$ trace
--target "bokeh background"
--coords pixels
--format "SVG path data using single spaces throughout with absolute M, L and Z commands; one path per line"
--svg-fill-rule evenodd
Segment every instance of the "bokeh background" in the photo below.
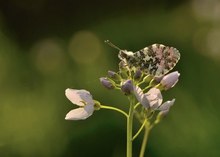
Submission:
M 173 89 L 163 93 L 165 101 L 174 97 L 176 101 L 169 114 L 163 122 L 154 128 L 151 134 L 147 148 L 146 157 L 168 157 L 173 156 L 186 157 L 220 157 L 220 124 L 220 104 L 219 94 L 220 66 L 220 0 L 167 1 L 159 0 L 151 1 L 147 0 L 127 1 L 108 1 L 38 0 L 34 1 L 22 0 L 1 0 L 0 5 L 0 157 L 30 157 L 35 156 L 50 157 L 86 157 L 90 156 L 101 157 L 124 157 L 126 150 L 126 122 L 124 117 L 117 113 L 106 110 L 99 111 L 85 121 L 65 121 L 64 117 L 68 111 L 75 107 L 66 99 L 64 92 L 66 88 L 88 89 L 94 98 L 107 105 L 113 105 L 123 109 L 127 109 L 127 99 L 122 93 L 105 90 L 99 83 L 99 78 L 106 75 L 108 70 L 117 71 L 118 65 L 117 51 L 104 44 L 103 40 L 108 39 L 123 49 L 135 51 L 155 43 L 160 43 L 176 47 L 181 53 L 181 59 L 175 69 L 181 73 L 180 81 Z M 139 137 L 134 143 L 134 157 L 137 157 L 142 137 Z

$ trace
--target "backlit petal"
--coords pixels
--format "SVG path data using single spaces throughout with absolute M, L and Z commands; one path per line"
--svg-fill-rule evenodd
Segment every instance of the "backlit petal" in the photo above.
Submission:
M 159 89 L 155 88 L 152 88 L 145 94 L 149 102 L 150 107 L 153 109 L 154 109 L 158 108 L 161 104 L 163 100 L 162 95 Z
M 136 97 L 138 101 L 138 103 L 139 101 L 141 105 L 142 104 L 145 108 L 149 108 L 149 102 L 146 95 L 145 95 L 140 87 L 136 86 L 134 88 L 134 94 Z
M 82 120 L 86 119 L 93 114 L 94 108 L 94 106 L 92 105 L 86 105 L 85 107 L 81 107 L 76 109 L 74 109 L 67 113 L 66 117 L 64 118 L 67 120 Z
M 90 92 L 87 91 L 82 89 L 83 90 L 77 90 L 68 88 L 67 90 L 66 88 L 65 94 L 68 99 L 74 104 L 79 105 L 77 106 L 82 106 L 86 105 L 84 103 L 92 105 L 91 104 L 95 105 L 94 104 L 94 100 L 93 102 L 92 95 L 91 96 Z

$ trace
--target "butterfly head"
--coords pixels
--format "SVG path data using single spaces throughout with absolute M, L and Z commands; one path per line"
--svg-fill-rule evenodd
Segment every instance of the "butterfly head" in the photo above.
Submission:
M 124 50 L 120 50 L 118 55 L 119 59 L 123 61 L 128 60 L 133 57 L 134 53 L 130 51 Z
M 116 46 L 108 40 L 106 40 L 105 43 L 106 43 L 110 46 L 118 50 L 119 50 L 119 54 L 118 55 L 119 59 L 126 62 L 128 59 L 133 57 L 134 53 L 130 51 L 120 49 L 120 48 Z

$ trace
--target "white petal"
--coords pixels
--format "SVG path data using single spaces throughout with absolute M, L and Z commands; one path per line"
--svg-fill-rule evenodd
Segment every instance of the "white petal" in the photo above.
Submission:
M 138 101 L 138 103 L 139 101 L 141 105 L 142 104 L 145 108 L 149 108 L 149 102 L 146 96 L 143 92 L 141 88 L 137 86 L 134 86 L 134 94 L 136 97 Z
M 159 89 L 155 88 L 151 88 L 145 95 L 146 95 L 149 102 L 151 108 L 154 109 L 158 108 L 161 104 L 163 100 L 162 95 Z
M 159 110 L 164 111 L 169 110 L 170 107 L 174 104 L 175 100 L 175 99 L 170 100 L 172 101 L 167 101 L 161 105 L 158 109 Z
M 66 89 L 65 94 L 68 99 L 74 104 L 79 105 L 77 106 L 82 106 L 86 105 L 82 102 L 85 102 L 87 104 L 93 104 L 94 106 L 94 102 L 91 94 L 89 94 L 91 93 L 85 90 L 81 90 L 69 89 L 70 88 Z
M 86 105 L 84 108 L 82 107 L 75 109 L 72 110 L 68 113 L 67 114 L 65 118 L 67 120 L 83 120 L 87 118 L 92 115 L 94 110 L 94 106 L 92 105 Z
M 143 93 L 140 87 L 136 86 L 134 86 L 134 94 L 139 102 L 141 101 L 141 97 L 143 94 Z
M 181 74 L 177 71 L 175 71 L 173 72 L 168 74 L 164 76 L 160 83 L 164 86 L 165 90 L 167 90 L 175 86 L 175 85 L 178 81 L 178 79 L 180 75 Z

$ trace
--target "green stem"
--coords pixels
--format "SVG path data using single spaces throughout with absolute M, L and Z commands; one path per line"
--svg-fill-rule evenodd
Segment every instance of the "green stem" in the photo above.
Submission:
M 141 148 L 140 155 L 139 157 L 144 157 L 144 154 L 146 149 L 148 138 L 151 128 L 152 127 L 148 127 L 148 125 L 145 125 L 145 131 L 143 139 Z
M 112 110 L 116 111 L 123 114 L 125 116 L 127 117 L 125 118 L 128 118 L 128 114 L 122 110 L 115 107 L 103 105 L 100 105 L 101 108 Z
M 130 104 L 129 113 L 127 120 L 127 157 L 132 157 L 132 130 L 133 124 L 134 108 L 135 103 L 134 100 L 135 100 L 133 96 L 131 96 L 129 100 L 130 100 Z
M 135 110 L 140 104 L 139 101 L 134 107 Z
M 143 89 L 143 93 L 144 92 L 152 86 L 150 85 L 149 85 Z
M 148 120 L 145 120 L 135 135 L 134 135 L 132 140 L 134 141 L 134 140 L 140 133 L 143 129 L 147 121 Z
M 115 85 L 115 89 L 120 90 L 121 90 L 121 88 L 116 86 Z
M 145 80 L 142 81 L 137 84 L 138 86 L 142 84 L 143 83 L 145 83 Z
M 138 86 L 141 85 L 141 84 L 146 82 L 147 84 L 146 79 L 151 75 L 147 75 L 144 79 L 143 77 L 143 80 L 137 84 Z

